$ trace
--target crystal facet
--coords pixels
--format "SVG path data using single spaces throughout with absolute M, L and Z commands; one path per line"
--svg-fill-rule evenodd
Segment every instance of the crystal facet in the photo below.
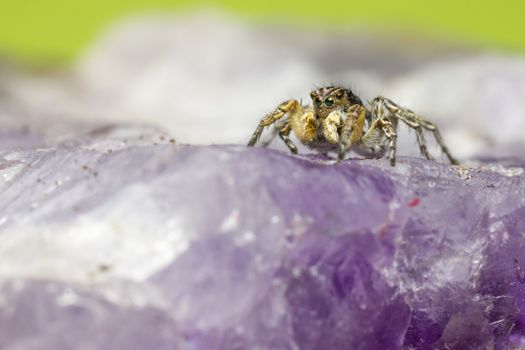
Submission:
M 525 342 L 525 188 L 524 161 L 517 159 L 483 165 L 478 168 L 455 167 L 418 158 L 401 157 L 395 169 L 385 160 L 349 160 L 338 163 L 324 156 L 295 156 L 277 151 L 236 146 L 185 146 L 173 144 L 151 129 L 114 127 L 38 149 L 4 151 L 1 155 L 2 194 L 0 236 L 0 348 L 5 349 L 313 349 L 519 349 Z

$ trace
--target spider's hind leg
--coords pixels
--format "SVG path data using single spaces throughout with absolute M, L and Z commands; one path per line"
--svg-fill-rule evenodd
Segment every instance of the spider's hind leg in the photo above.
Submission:
M 426 141 L 424 137 L 423 130 L 421 126 L 420 126 L 416 128 L 415 129 L 417 141 L 419 145 L 421 154 L 422 154 L 429 160 L 433 160 L 433 158 L 431 154 L 430 154 L 426 145 Z
M 422 119 L 421 123 L 422 127 L 430 131 L 432 131 L 435 138 L 437 142 L 441 148 L 443 153 L 445 153 L 451 164 L 455 165 L 459 165 L 459 162 L 453 157 L 445 144 L 443 139 L 436 125 L 428 121 Z
M 395 130 L 395 127 L 390 122 L 388 123 L 384 123 L 382 126 L 382 130 L 385 136 L 388 140 L 389 141 L 388 146 L 388 152 L 387 159 L 389 159 L 391 164 L 391 166 L 395 166 L 396 160 L 397 138 L 397 134 Z
M 423 129 L 432 131 L 437 142 L 452 164 L 459 164 L 455 158 L 451 154 L 446 146 L 436 125 L 424 119 L 409 109 L 401 107 L 385 97 L 376 97 L 372 103 L 374 113 L 381 112 L 385 109 L 387 110 L 392 118 L 403 121 L 406 125 L 415 130 L 418 144 L 419 144 L 420 151 L 427 159 L 432 160 L 433 158 L 429 153 L 423 133 Z

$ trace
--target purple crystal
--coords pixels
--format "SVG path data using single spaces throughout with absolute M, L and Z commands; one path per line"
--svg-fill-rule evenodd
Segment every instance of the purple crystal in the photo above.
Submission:
M 235 146 L 175 146 L 153 130 L 111 128 L 37 150 L 3 152 L 0 167 L 3 177 L 0 236 L 2 240 L 0 264 L 0 348 L 13 349 L 313 349 L 517 349 L 525 343 L 525 193 L 523 160 L 483 165 L 475 169 L 460 168 L 416 158 L 401 158 L 394 169 L 384 160 L 350 160 L 339 163 L 317 156 L 294 156 L 276 151 Z

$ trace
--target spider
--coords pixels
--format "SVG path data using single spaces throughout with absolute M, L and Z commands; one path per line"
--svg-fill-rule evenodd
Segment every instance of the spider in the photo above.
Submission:
M 312 104 L 308 106 L 303 106 L 295 99 L 288 100 L 278 105 L 276 109 L 261 120 L 249 141 L 248 146 L 254 146 L 258 141 L 265 127 L 276 124 L 271 139 L 263 145 L 267 146 L 277 133 L 292 153 L 297 154 L 297 148 L 289 137 L 291 130 L 295 133 L 300 142 L 312 149 L 322 152 L 337 151 L 338 161 L 343 160 L 347 152 L 351 149 L 361 155 L 368 157 L 378 158 L 383 157 L 388 149 L 387 157 L 393 167 L 396 162 L 396 153 L 397 129 L 398 121 L 402 121 L 415 131 L 421 154 L 429 160 L 433 159 L 427 148 L 423 130 L 432 131 L 437 142 L 452 164 L 457 165 L 457 161 L 448 150 L 436 125 L 426 120 L 409 109 L 401 107 L 387 98 L 380 96 L 373 99 L 368 109 L 363 103 L 349 88 L 329 86 L 316 89 L 310 93 Z

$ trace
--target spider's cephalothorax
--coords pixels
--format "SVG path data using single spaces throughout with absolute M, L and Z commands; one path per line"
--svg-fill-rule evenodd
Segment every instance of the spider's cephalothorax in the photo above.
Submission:
M 275 130 L 288 147 L 292 153 L 297 153 L 297 148 L 289 138 L 292 129 L 299 140 L 308 147 L 324 151 L 334 150 L 338 152 L 338 159 L 342 160 L 347 152 L 351 148 L 359 153 L 367 156 L 380 157 L 388 150 L 388 158 L 394 167 L 396 159 L 397 124 L 400 120 L 415 130 L 417 139 L 421 153 L 428 159 L 432 159 L 425 142 L 423 130 L 431 131 L 442 149 L 452 164 L 458 164 L 445 145 L 440 133 L 435 124 L 428 121 L 408 109 L 399 106 L 385 97 L 376 97 L 368 108 L 364 106 L 362 102 L 350 89 L 330 86 L 317 89 L 310 93 L 312 104 L 308 106 L 302 106 L 298 101 L 294 99 L 283 102 L 276 109 L 261 120 L 247 146 L 254 146 L 259 139 L 264 128 L 276 123 Z
M 322 119 L 327 118 L 329 114 L 335 110 L 347 110 L 354 104 L 363 105 L 360 99 L 352 93 L 352 91 L 348 89 L 337 87 L 324 87 L 312 91 L 310 95 L 313 102 L 313 109 L 317 117 Z

